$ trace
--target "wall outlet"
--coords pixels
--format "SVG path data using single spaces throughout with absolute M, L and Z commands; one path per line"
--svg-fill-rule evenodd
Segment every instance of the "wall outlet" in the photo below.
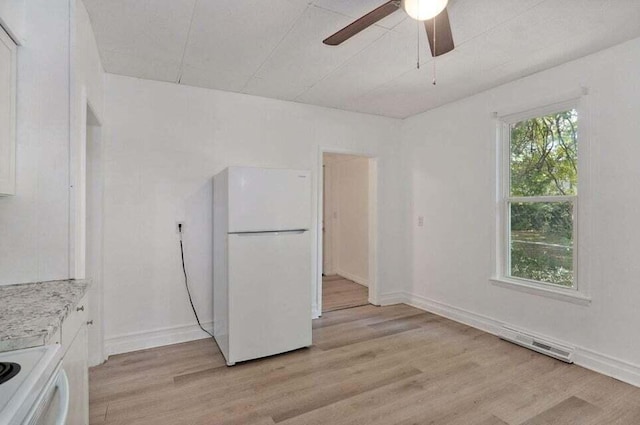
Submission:
M 176 222 L 176 232 L 179 233 L 180 233 L 180 226 L 182 229 L 182 233 L 184 233 L 185 229 L 185 223 L 180 221 Z
M 418 227 L 423 227 L 424 225 L 424 217 L 422 216 L 418 216 L 418 223 L 417 221 Z

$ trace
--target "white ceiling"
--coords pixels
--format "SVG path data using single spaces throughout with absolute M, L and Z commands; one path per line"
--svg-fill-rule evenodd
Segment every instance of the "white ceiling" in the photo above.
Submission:
M 456 50 L 436 60 L 438 85 L 431 85 L 433 69 L 424 30 L 419 31 L 421 68 L 416 70 L 417 24 L 402 11 L 398 11 L 337 47 L 324 46 L 323 39 L 384 2 L 379 0 L 84 0 L 92 21 L 104 67 L 107 72 L 202 87 L 238 92 L 360 112 L 403 118 L 640 36 L 640 0 L 450 0 L 449 11 Z

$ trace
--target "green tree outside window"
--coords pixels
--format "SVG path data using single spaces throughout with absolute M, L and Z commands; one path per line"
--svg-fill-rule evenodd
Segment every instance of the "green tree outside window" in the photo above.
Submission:
M 510 276 L 570 287 L 574 284 L 573 258 L 574 254 L 573 240 L 574 206 L 578 180 L 577 156 L 578 142 L 578 114 L 575 109 L 517 122 L 510 127 L 510 174 L 509 205 L 510 223 L 509 234 Z

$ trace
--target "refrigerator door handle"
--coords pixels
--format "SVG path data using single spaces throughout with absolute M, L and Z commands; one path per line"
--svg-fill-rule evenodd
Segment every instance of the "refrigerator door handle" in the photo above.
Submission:
M 257 236 L 280 235 L 302 234 L 308 231 L 307 229 L 295 229 L 291 230 L 268 231 L 248 232 L 240 232 L 232 233 L 230 234 L 241 236 Z

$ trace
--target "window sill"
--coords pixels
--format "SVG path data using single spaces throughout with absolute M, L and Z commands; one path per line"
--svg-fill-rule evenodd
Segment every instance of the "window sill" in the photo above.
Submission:
M 490 281 L 493 285 L 532 294 L 580 305 L 587 306 L 591 304 L 591 298 L 574 290 L 569 290 L 557 289 L 549 287 L 540 286 L 506 278 L 491 278 Z

